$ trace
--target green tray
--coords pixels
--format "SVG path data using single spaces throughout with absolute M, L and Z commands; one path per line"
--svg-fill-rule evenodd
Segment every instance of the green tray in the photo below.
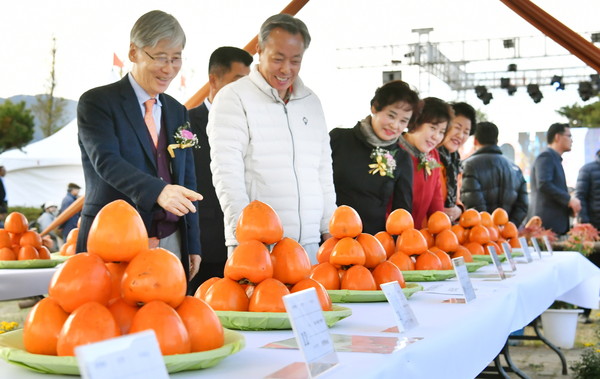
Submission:
M 24 349 L 22 337 L 23 329 L 0 334 L 0 357 L 10 363 L 21 366 L 36 372 L 51 374 L 76 375 L 80 375 L 79 368 L 75 357 L 62 357 L 27 353 Z M 222 347 L 208 351 L 194 353 L 163 356 L 168 373 L 208 368 L 214 366 L 226 357 L 240 351 L 245 345 L 245 341 L 244 337 L 241 333 L 225 329 L 225 343 Z
M 490 264 L 494 262 L 493 261 L 490 255 L 485 255 L 473 254 L 472 256 L 474 261 L 478 261 L 490 263 Z M 503 254 L 498 256 L 501 262 L 505 261 L 506 260 L 506 256 L 507 255 Z
M 406 282 L 419 282 L 440 281 L 455 277 L 455 270 L 413 270 L 411 271 L 402 271 L 403 276 Z
M 254 331 L 261 330 L 284 330 L 291 329 L 291 325 L 287 312 L 251 312 L 229 311 L 215 311 L 222 324 L 225 328 L 240 330 L 250 330 Z M 331 326 L 352 314 L 351 309 L 333 304 L 333 311 L 323 311 L 327 325 Z
M 351 290 L 327 290 L 332 302 L 337 303 L 366 302 L 383 302 L 388 301 L 382 290 L 369 291 Z M 416 283 L 407 283 L 406 288 L 402 289 L 406 297 L 408 298 L 416 292 L 420 291 L 424 288 Z
M 489 263 L 485 261 L 475 261 L 473 262 L 466 262 L 465 264 L 467 268 L 468 272 L 473 272 L 477 270 L 482 267 L 487 266 Z
M 20 269 L 43 268 L 49 268 L 54 267 L 64 261 L 52 258 L 50 259 L 43 259 L 21 260 L 10 260 L 8 261 L 0 260 L 0 269 Z

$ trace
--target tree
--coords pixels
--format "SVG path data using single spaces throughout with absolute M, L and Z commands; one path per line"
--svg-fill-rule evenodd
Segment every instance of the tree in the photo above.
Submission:
M 596 102 L 583 106 L 575 104 L 571 106 L 566 106 L 559 109 L 557 113 L 568 118 L 569 120 L 569 124 L 573 127 L 600 127 L 600 101 L 596 101 Z
M 56 38 L 53 36 L 53 44 L 51 52 L 52 56 L 52 61 L 49 81 L 48 84 L 48 93 L 36 96 L 36 102 L 32 105 L 32 109 L 40 124 L 40 128 L 44 136 L 46 138 L 64 126 L 65 122 L 65 112 L 66 102 L 64 98 L 60 97 L 54 97 L 54 92 L 57 85 L 55 68 L 56 62 Z
M 34 117 L 29 109 L 27 109 L 24 100 L 14 105 L 10 100 L 6 100 L 0 107 L 0 153 L 12 148 L 20 148 L 32 140 L 34 131 Z

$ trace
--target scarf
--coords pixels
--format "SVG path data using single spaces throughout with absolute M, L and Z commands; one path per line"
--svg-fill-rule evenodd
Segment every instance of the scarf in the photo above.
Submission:
M 372 126 L 371 121 L 371 117 L 370 115 L 360 121 L 360 130 L 365 139 L 368 144 L 374 147 L 380 147 L 392 145 L 397 143 L 398 139 L 390 140 L 383 140 L 378 137 L 375 133 Z
M 457 152 L 451 153 L 443 146 L 438 148 L 441 161 L 446 170 L 446 178 L 447 196 L 444 200 L 446 208 L 450 208 L 456 205 L 457 199 L 457 182 L 458 174 L 462 171 L 461 168 L 460 156 Z
M 404 148 L 410 155 L 418 159 L 417 171 L 423 170 L 425 180 L 427 180 L 433 169 L 440 167 L 439 163 L 432 157 L 428 153 L 424 153 L 419 150 L 413 145 L 404 138 L 404 133 L 399 138 L 398 142 L 400 146 Z

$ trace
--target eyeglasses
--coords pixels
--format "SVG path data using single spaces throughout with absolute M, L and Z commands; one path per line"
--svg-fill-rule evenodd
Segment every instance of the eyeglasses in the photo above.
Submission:
M 142 50 L 150 59 L 154 61 L 154 64 L 158 67 L 162 68 L 165 67 L 169 62 L 174 68 L 178 68 L 182 66 L 182 58 L 180 57 L 176 57 L 170 58 L 162 56 L 156 57 L 153 56 L 148 53 L 144 50 L 142 48 Z

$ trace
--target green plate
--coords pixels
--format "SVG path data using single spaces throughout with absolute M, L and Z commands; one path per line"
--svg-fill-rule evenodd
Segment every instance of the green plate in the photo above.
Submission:
M 472 256 L 474 261 L 478 261 L 490 263 L 490 264 L 493 263 L 492 259 L 490 255 L 485 255 L 473 254 Z M 506 260 L 506 258 L 505 254 L 499 255 L 500 262 L 502 262 Z
M 224 328 L 240 330 L 282 330 L 291 329 L 290 321 L 286 312 L 251 312 L 229 311 L 216 311 L 217 314 Z M 331 326 L 352 314 L 351 309 L 333 304 L 333 311 L 323 311 L 327 325 Z
M 54 267 L 64 261 L 52 258 L 50 259 L 42 259 L 22 260 L 0 261 L 0 269 L 20 269 L 43 268 L 49 268 Z
M 327 290 L 332 302 L 337 303 L 366 302 L 383 302 L 388 301 L 382 290 L 371 291 L 349 290 Z M 424 288 L 416 283 L 407 283 L 405 288 L 402 289 L 406 297 L 408 298 L 416 292 L 420 291 Z
M 475 261 L 473 262 L 466 262 L 465 264 L 467 268 L 468 272 L 473 272 L 477 270 L 482 267 L 487 266 L 489 263 L 485 261 Z
M 9 332 L 0 335 L 0 357 L 10 363 L 41 373 L 71 375 L 80 375 L 76 357 L 63 357 L 34 354 L 29 353 L 24 350 L 22 338 L 23 329 L 18 330 Z M 163 356 L 168 373 L 208 368 L 214 366 L 219 363 L 222 359 L 239 351 L 245 346 L 245 339 L 241 333 L 225 329 L 225 344 L 221 348 L 203 352 Z
M 61 252 L 54 252 L 56 253 L 51 253 L 51 257 L 53 260 L 57 260 L 63 262 L 70 258 L 72 256 L 65 256 L 61 254 L 59 253 Z
M 455 270 L 414 270 L 412 271 L 402 271 L 403 276 L 406 282 L 419 282 L 440 281 L 455 277 Z

